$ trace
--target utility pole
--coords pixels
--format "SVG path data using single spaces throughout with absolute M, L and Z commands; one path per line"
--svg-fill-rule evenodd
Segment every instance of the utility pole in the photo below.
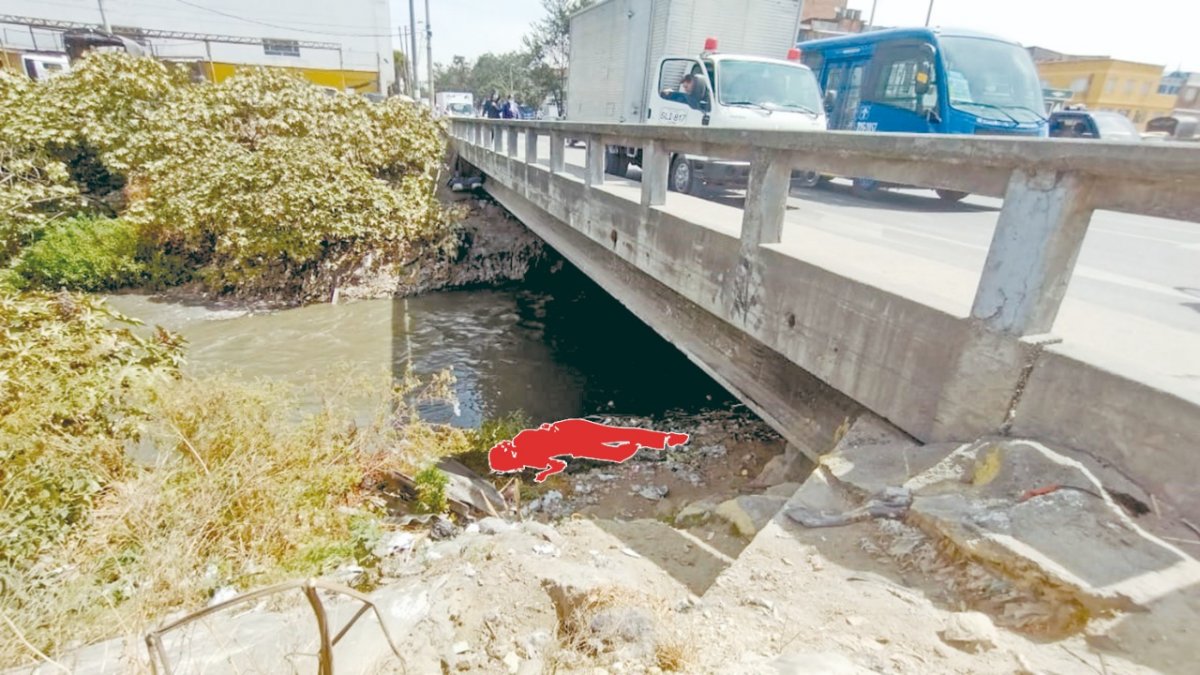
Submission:
M 398 91 L 411 95 L 411 70 L 409 63 L 407 40 L 407 32 L 405 26 L 398 26 L 398 32 L 400 40 L 400 52 L 404 57 L 404 72 L 400 71 L 398 64 L 393 64 L 396 71 L 397 79 L 402 77 L 404 84 L 403 89 L 400 89 L 398 82 L 397 85 Z
M 871 11 L 869 19 L 867 23 L 867 27 L 873 26 L 876 9 L 878 0 L 872 0 L 872 6 Z
M 409 0 L 411 39 L 411 48 L 410 57 L 413 80 L 412 84 L 414 93 L 413 98 L 418 101 L 420 100 L 419 81 L 419 76 L 417 52 L 417 41 L 415 11 L 415 0 Z
M 934 0 L 930 0 L 928 7 L 927 14 L 925 22 L 925 26 L 928 27 L 930 23 L 931 16 L 934 3 Z
M 430 10 L 429 9 L 429 0 L 425 0 L 426 22 L 425 20 L 426 30 L 427 72 L 428 80 L 428 93 L 431 111 L 434 106 L 434 66 L 432 56 L 432 49 L 431 42 L 432 36 Z
M 108 20 L 105 12 L 103 0 L 97 0 L 97 2 L 101 18 L 101 21 L 105 32 L 111 34 L 112 32 L 111 27 Z

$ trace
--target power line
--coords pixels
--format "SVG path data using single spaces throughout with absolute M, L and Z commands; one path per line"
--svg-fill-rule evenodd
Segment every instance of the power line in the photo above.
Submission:
M 327 35 L 345 37 L 355 37 L 392 38 L 392 33 L 381 34 L 377 33 L 348 33 L 333 31 L 312 30 L 268 22 L 242 16 L 207 7 L 185 0 L 176 0 L 178 3 L 210 13 L 248 23 L 284 30 L 322 35 Z

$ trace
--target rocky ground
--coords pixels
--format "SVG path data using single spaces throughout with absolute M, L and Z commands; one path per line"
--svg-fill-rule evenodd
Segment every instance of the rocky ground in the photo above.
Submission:
M 1147 532 L 1144 514 L 1120 505 L 1091 470 L 1068 456 L 1031 442 L 995 438 L 961 445 L 919 446 L 861 419 L 817 468 L 788 455 L 781 441 L 750 416 L 734 411 L 651 422 L 655 428 L 692 433 L 689 445 L 668 453 L 646 453 L 623 465 L 576 466 L 535 497 L 490 517 L 414 521 L 379 544 L 381 585 L 367 596 L 380 614 L 366 613 L 334 648 L 338 672 L 479 673 L 1193 673 L 1200 636 L 1200 564 L 1168 540 Z M 291 602 L 256 599 L 165 635 L 165 651 L 178 672 L 316 672 L 317 632 L 311 609 L 294 596 Z M 132 672 L 148 666 L 141 642 L 116 640 L 75 653 L 63 665 L 80 673 Z M 334 635 L 362 604 L 346 596 L 323 591 Z M 334 581 L 350 582 L 358 571 L 345 569 Z

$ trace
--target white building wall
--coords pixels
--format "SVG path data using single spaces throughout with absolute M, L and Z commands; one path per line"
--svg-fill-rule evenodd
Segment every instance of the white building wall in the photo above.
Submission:
M 299 57 L 268 55 L 261 46 L 211 43 L 212 59 L 217 62 L 377 72 L 384 90 L 394 79 L 391 36 L 394 32 L 388 0 L 187 0 L 189 4 L 176 0 L 104 0 L 104 9 L 111 26 L 301 41 L 337 43 L 341 49 L 301 48 Z M 100 25 L 101 17 L 97 0 L 0 0 L 0 14 Z M 56 31 L 38 30 L 3 23 L 0 27 L 0 47 L 25 50 L 59 51 L 62 47 Z M 167 58 L 206 58 L 204 42 L 157 39 L 150 40 L 155 54 Z

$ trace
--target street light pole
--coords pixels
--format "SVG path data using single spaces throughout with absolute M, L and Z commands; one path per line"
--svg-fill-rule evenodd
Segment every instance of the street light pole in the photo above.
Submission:
M 413 78 L 413 98 L 419 102 L 420 97 L 419 88 L 419 76 L 417 52 L 417 30 L 416 25 L 414 0 L 409 0 L 411 39 L 411 49 L 409 57 L 411 62 L 411 70 Z
M 432 36 L 430 10 L 429 9 L 429 0 L 425 0 L 426 24 L 427 71 L 428 81 L 428 93 L 430 104 L 430 108 L 433 109 L 434 103 L 434 66 L 432 58 L 432 49 L 431 42 Z
M 931 16 L 934 3 L 934 0 L 930 0 L 928 7 L 927 14 L 925 22 L 925 26 L 928 27 L 930 23 Z
M 111 34 L 112 32 L 111 27 L 107 18 L 106 13 L 104 8 L 104 4 L 103 0 L 97 0 L 97 2 L 101 18 L 101 21 L 105 32 Z

